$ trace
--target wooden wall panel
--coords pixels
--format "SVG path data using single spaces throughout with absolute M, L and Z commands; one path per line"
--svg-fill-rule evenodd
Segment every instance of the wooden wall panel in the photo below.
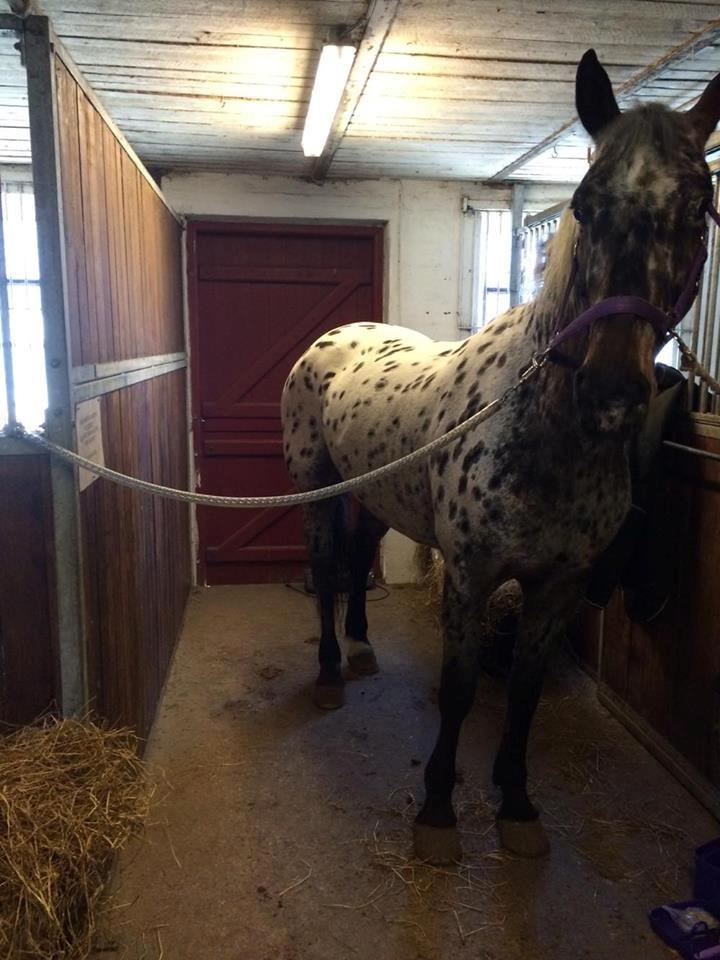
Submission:
M 184 351 L 181 267 L 181 228 L 77 78 L 58 53 L 55 58 L 64 231 L 68 277 L 68 305 L 73 367 L 109 363 Z M 90 705 L 111 722 L 133 725 L 142 737 L 149 732 L 180 627 L 191 580 L 189 507 L 144 495 L 98 480 L 79 495 L 82 544 L 82 568 Z M 174 487 L 188 488 L 186 370 L 178 370 L 101 395 L 106 464 L 125 473 Z
M 15 725 L 30 722 L 60 698 L 57 683 L 57 647 L 52 539 L 53 535 L 52 506 L 47 458 L 42 455 L 1 455 L 0 463 L 0 548 L 5 559 L 0 586 L 0 722 Z
M 670 455 L 678 489 L 676 507 L 683 519 L 685 533 L 674 617 L 675 636 L 676 678 L 672 708 L 672 741 L 685 756 L 720 787 L 720 592 L 718 588 L 718 571 L 720 567 L 720 462 L 692 457 L 673 450 Z M 691 439 L 692 445 L 720 454 L 720 438 L 712 439 L 698 436 Z
M 62 106 L 58 113 L 58 135 L 61 164 L 61 182 L 65 236 L 66 280 L 71 355 L 76 358 L 81 356 L 81 343 L 85 342 L 90 334 L 88 310 L 88 285 L 83 220 L 83 208 L 79 146 L 79 128 L 76 83 L 66 69 L 58 69 L 56 74 L 58 103 Z
M 568 638 L 575 655 L 587 671 L 593 676 L 597 676 L 600 652 L 599 644 L 602 616 L 602 611 L 584 602 L 568 629 Z
M 616 594 L 607 609 L 604 622 L 601 679 L 611 692 L 652 730 L 677 750 L 703 777 L 720 787 L 720 598 L 717 575 L 720 568 L 720 463 L 667 448 L 663 453 L 666 482 L 667 526 L 664 532 L 677 563 L 673 593 L 664 611 L 652 623 L 640 625 L 629 622 L 620 596 Z M 678 439 L 689 445 L 720 454 L 720 425 L 716 426 L 716 436 L 703 436 L 691 427 Z
M 85 586 L 88 640 L 91 652 L 90 673 L 91 694 L 100 713 L 112 722 L 132 723 L 142 737 L 148 733 L 179 631 L 190 584 L 189 530 L 187 505 L 138 493 L 100 479 L 81 494 Z M 183 422 L 185 407 L 185 371 L 178 371 L 106 395 L 101 399 L 106 461 L 121 471 L 170 486 L 185 487 L 188 478 L 185 442 L 181 432 L 168 430 L 168 424 Z
M 71 287 L 69 301 L 73 365 L 108 362 L 184 350 L 180 278 L 181 234 L 179 225 L 148 183 L 61 59 L 55 57 L 66 246 Z

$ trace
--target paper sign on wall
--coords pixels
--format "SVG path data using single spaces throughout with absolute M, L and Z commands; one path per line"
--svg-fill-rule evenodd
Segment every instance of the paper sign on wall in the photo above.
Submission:
M 98 397 L 76 404 L 76 422 L 77 452 L 83 457 L 101 465 L 105 465 L 103 443 L 100 398 Z M 79 472 L 79 488 L 81 492 L 97 479 L 96 475 L 80 467 Z

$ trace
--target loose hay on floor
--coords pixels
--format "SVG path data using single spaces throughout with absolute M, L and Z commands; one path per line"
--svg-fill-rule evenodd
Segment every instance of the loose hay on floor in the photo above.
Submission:
M 432 914 L 452 914 L 461 944 L 487 930 L 504 930 L 505 914 L 498 893 L 504 882 L 497 878 L 497 869 L 508 857 L 498 849 L 494 835 L 494 809 L 482 791 L 464 787 L 465 796 L 457 806 L 464 825 L 462 831 L 465 856 L 463 862 L 439 867 L 417 859 L 412 850 L 411 827 L 417 812 L 416 798 L 406 786 L 394 789 L 387 798 L 387 804 L 371 832 L 358 840 L 367 850 L 376 872 L 373 880 L 380 878 L 364 896 L 351 903 L 331 902 L 327 907 L 344 910 L 364 911 L 371 907 L 385 922 L 410 925 L 423 940 L 428 940 L 425 925 Z
M 142 761 L 137 757 L 137 740 L 129 730 L 105 730 L 88 720 L 48 720 L 39 725 L 23 728 L 0 742 L 0 949 L 3 960 L 81 960 L 92 952 L 105 883 L 115 852 L 141 827 L 147 814 L 151 791 Z

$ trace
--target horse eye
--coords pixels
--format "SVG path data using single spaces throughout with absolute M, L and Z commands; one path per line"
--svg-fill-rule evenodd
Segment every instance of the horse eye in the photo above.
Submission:
M 575 218 L 578 223 L 582 224 L 586 223 L 587 219 L 585 208 L 578 204 L 572 206 L 572 211 Z

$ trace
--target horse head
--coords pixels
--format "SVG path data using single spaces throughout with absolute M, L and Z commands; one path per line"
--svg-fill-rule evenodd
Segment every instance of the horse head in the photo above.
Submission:
M 574 252 L 573 302 L 586 307 L 613 296 L 639 296 L 669 314 L 688 281 L 692 266 L 705 232 L 705 209 L 712 196 L 711 178 L 704 154 L 706 142 L 720 117 L 720 75 L 711 82 L 697 104 L 687 112 L 674 111 L 658 104 L 643 105 L 621 113 L 608 76 L 592 49 L 585 54 L 577 68 L 576 99 L 580 120 L 595 142 L 595 159 L 572 197 Z M 630 430 L 642 423 L 655 386 L 654 356 L 660 344 L 654 327 L 633 313 L 608 316 L 591 324 L 575 379 L 575 394 L 583 427 L 592 433 Z

